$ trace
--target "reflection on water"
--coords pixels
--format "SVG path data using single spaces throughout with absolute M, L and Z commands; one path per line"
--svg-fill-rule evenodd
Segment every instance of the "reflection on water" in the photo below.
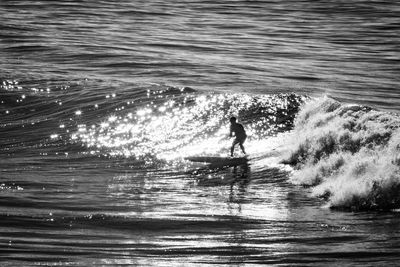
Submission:
M 190 172 L 196 179 L 199 186 L 211 187 L 212 186 L 229 186 L 229 196 L 225 202 L 226 202 L 231 215 L 240 215 L 241 211 L 241 207 L 242 203 L 245 203 L 246 195 L 247 188 L 250 182 L 251 178 L 251 169 L 249 163 L 243 163 L 233 166 L 225 166 L 218 164 L 210 164 L 205 167 L 190 171 Z
M 248 164 L 246 163 L 241 165 L 232 167 L 232 172 L 233 180 L 231 184 L 230 183 L 230 188 L 229 203 L 234 203 L 238 204 L 238 209 L 237 207 L 239 214 L 241 211 L 241 203 L 244 203 L 246 194 L 246 190 L 251 178 L 250 168 Z
M 286 183 L 288 173 L 278 168 L 255 169 L 252 163 L 228 167 L 198 166 L 187 172 L 177 169 L 153 170 L 149 169 L 145 171 L 129 167 L 129 161 L 127 165 L 105 169 L 80 169 L 69 180 L 46 177 L 39 173 L 35 174 L 35 183 L 30 182 L 32 170 L 22 172 L 19 177 L 3 175 L 4 183 L 9 186 L 14 181 L 14 187 L 2 188 L 2 210 L 0 223 L 1 235 L 1 248 L 6 251 L 1 260 L 11 262 L 17 260 L 27 265 L 39 264 L 88 266 L 93 265 L 118 265 L 127 264 L 148 266 L 222 264 L 241 266 L 249 264 L 312 265 L 318 266 L 333 263 L 353 263 L 364 265 L 370 262 L 388 263 L 398 259 L 400 243 L 399 215 L 393 213 L 381 214 L 360 214 L 335 212 L 322 208 L 320 202 L 309 197 L 304 189 Z M 17 204 L 21 207 L 30 204 L 29 212 L 15 209 Z M 17 186 L 24 188 L 16 191 Z

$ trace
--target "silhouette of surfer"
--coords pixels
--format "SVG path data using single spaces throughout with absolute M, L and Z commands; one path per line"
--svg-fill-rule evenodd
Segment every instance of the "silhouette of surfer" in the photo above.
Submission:
M 246 133 L 244 129 L 243 125 L 236 122 L 237 121 L 236 117 L 231 117 L 230 120 L 231 125 L 230 126 L 230 135 L 228 136 L 232 137 L 233 132 L 235 137 L 235 138 L 232 144 L 231 149 L 231 155 L 233 158 L 233 154 L 235 147 L 236 144 L 240 144 L 239 145 L 243 153 L 246 154 L 243 144 L 245 141 L 247 137 Z

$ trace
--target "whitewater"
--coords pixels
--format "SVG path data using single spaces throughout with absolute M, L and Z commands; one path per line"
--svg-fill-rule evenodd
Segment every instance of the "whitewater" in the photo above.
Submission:
M 216 3 L 202 0 L 186 1 L 19 1 L 0 2 L 0 116 L 0 266 L 249 266 L 258 265 L 293 266 L 395 266 L 399 259 L 400 155 L 399 23 L 400 4 L 390 1 L 224 1 Z M 229 120 L 234 115 L 246 129 L 248 137 L 245 143 L 248 162 L 230 166 L 190 162 L 184 158 L 194 156 L 228 157 L 230 148 Z M 234 156 L 243 156 L 237 148 Z

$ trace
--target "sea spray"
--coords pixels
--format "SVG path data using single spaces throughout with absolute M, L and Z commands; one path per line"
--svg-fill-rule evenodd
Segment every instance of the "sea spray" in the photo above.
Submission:
M 367 107 L 356 105 L 345 105 L 326 97 L 307 102 L 297 116 L 291 142 L 292 149 L 284 158 L 283 162 L 294 166 L 295 171 L 290 180 L 294 183 L 313 187 L 313 195 L 327 198 L 330 208 L 356 210 L 388 210 L 400 208 L 400 162 L 399 158 L 400 146 L 400 119 L 398 115 L 379 111 Z

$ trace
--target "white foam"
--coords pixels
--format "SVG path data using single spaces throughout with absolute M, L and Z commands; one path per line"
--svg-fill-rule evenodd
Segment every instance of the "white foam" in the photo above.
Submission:
M 334 100 L 325 97 L 307 103 L 298 116 L 291 140 L 293 148 L 284 158 L 296 167 L 296 171 L 291 178 L 292 183 L 316 186 L 312 189 L 314 195 L 329 197 L 329 203 L 331 207 L 355 209 L 392 209 L 399 205 L 400 193 L 393 194 L 393 189 L 400 185 L 400 162 L 399 158 L 400 146 L 400 119 L 396 115 L 382 112 L 356 105 L 349 105 L 345 106 Z

